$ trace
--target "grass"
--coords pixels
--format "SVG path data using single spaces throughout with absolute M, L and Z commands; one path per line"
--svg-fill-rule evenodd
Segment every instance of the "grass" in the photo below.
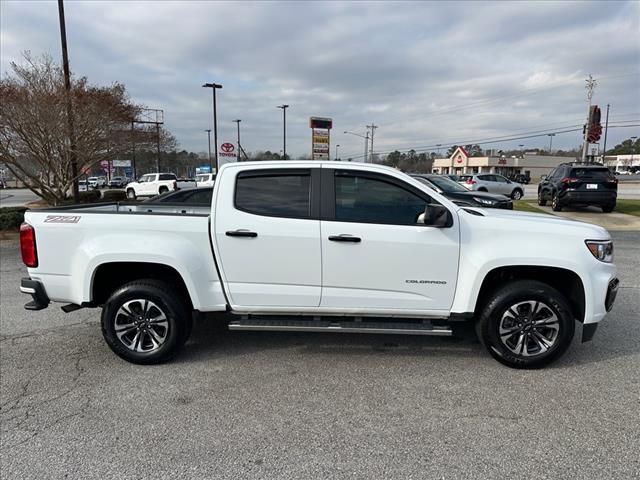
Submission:
M 618 199 L 616 203 L 615 211 L 621 213 L 637 216 L 640 216 L 640 200 L 632 199 Z
M 537 207 L 534 202 L 530 201 L 519 200 L 513 202 L 515 212 L 516 211 L 522 211 L 534 213 L 542 213 L 549 214 L 549 213 Z

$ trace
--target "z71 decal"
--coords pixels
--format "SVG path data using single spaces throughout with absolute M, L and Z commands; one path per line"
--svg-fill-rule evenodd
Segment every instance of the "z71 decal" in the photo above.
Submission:
M 75 216 L 53 215 L 49 215 L 45 218 L 44 223 L 78 223 L 81 217 L 82 216 Z

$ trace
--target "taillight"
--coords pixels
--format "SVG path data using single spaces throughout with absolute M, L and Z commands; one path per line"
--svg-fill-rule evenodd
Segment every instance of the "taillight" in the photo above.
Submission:
M 27 223 L 22 223 L 20 230 L 20 244 L 22 259 L 24 263 L 27 267 L 34 268 L 38 267 L 38 261 L 35 237 L 35 231 L 33 227 Z
M 614 177 L 608 177 L 607 180 L 607 182 L 612 183 L 618 183 L 618 179 Z
M 468 179 L 466 182 L 467 184 L 472 185 L 476 183 L 476 181 L 472 179 Z
M 562 183 L 568 183 L 579 182 L 580 180 L 579 178 L 567 177 L 561 180 Z

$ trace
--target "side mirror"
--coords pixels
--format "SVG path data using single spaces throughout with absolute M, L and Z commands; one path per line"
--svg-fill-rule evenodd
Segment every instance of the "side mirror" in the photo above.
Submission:
M 420 215 L 419 220 L 423 221 L 425 225 L 431 226 L 437 228 L 445 228 L 453 226 L 453 218 L 448 209 L 441 205 L 437 204 L 427 204 L 425 207 L 425 213 Z

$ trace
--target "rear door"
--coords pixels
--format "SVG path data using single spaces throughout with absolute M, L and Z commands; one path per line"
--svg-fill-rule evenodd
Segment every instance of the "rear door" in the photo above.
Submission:
M 255 168 L 232 167 L 225 170 L 216 186 L 213 227 L 215 234 L 214 247 L 229 300 L 235 310 L 303 308 L 308 307 L 317 308 L 320 302 L 321 286 L 321 258 L 319 208 L 319 173 L 321 168 L 317 167 L 289 168 L 274 166 Z
M 412 311 L 445 311 L 451 307 L 456 286 L 459 250 L 459 227 L 456 217 L 451 228 L 432 228 L 416 221 L 431 200 L 428 194 L 392 175 L 345 169 L 324 167 L 322 179 L 322 219 L 321 226 L 323 274 L 322 309 L 358 312 L 375 310 L 408 313 Z

